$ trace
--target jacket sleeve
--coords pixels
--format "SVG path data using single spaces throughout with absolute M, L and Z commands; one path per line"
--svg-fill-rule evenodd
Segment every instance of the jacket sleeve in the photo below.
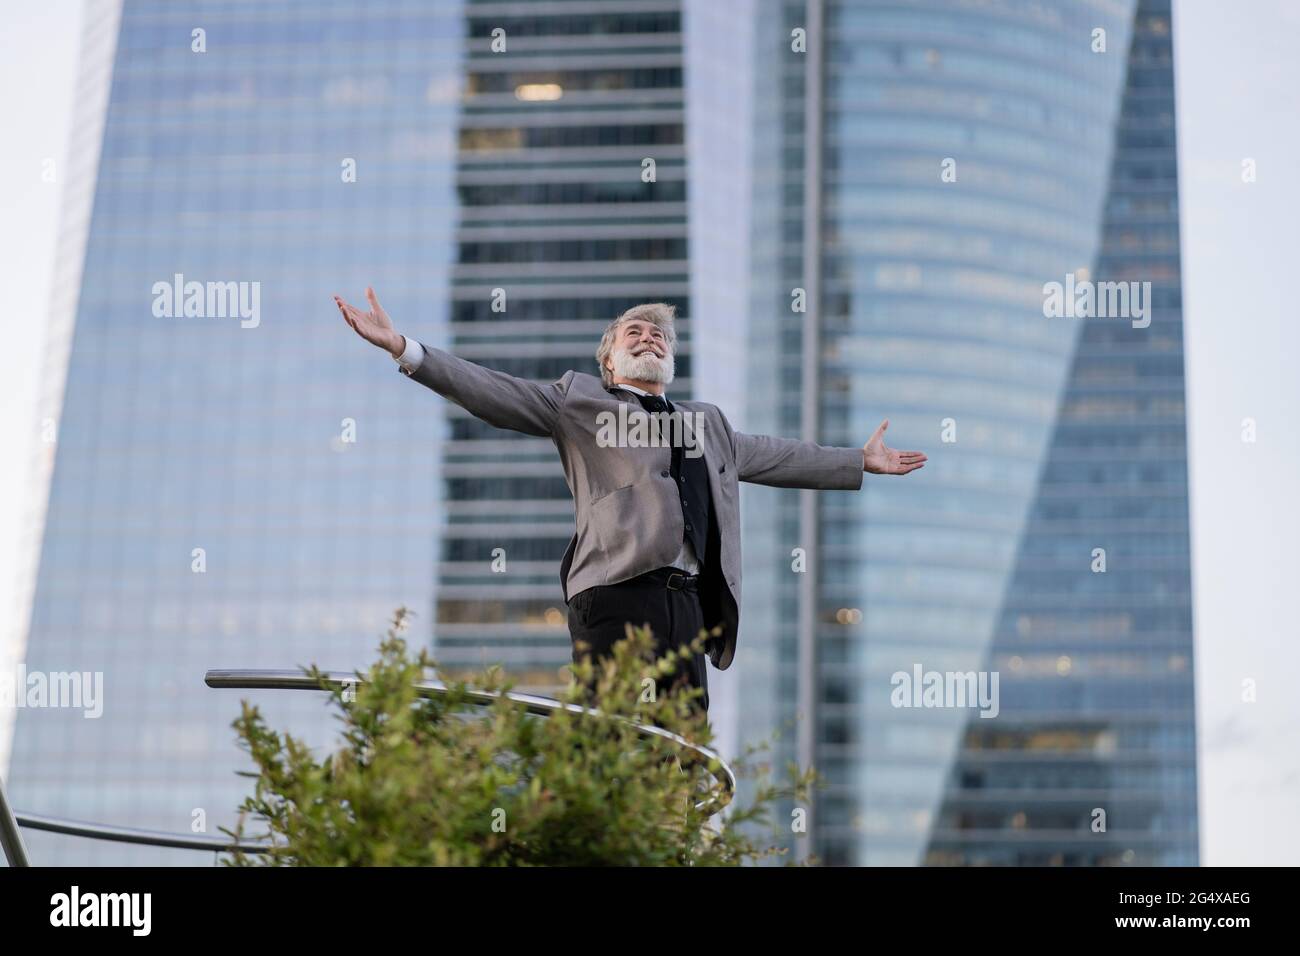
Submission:
M 574 373 L 570 371 L 554 383 L 542 385 L 481 366 L 422 343 L 425 358 L 409 377 L 459 405 L 476 417 L 494 426 L 540 437 L 552 437 Z
M 734 446 L 739 479 L 754 483 L 789 488 L 857 490 L 861 488 L 864 473 L 862 449 L 819 445 L 807 441 L 734 432 Z

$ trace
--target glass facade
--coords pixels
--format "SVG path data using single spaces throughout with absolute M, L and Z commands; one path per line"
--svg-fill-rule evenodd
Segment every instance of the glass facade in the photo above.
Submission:
M 499 2 L 466 4 L 468 47 L 456 169 L 459 206 L 447 337 L 433 343 L 483 365 L 536 381 L 553 382 L 571 368 L 596 374 L 595 350 L 607 322 L 639 301 L 675 303 L 681 325 L 674 397 L 690 398 L 691 381 L 682 24 L 676 3 L 611 3 L 606 11 L 577 15 L 572 4 L 537 2 L 503 10 Z M 436 655 L 450 669 L 469 669 L 500 661 L 513 671 L 520 690 L 554 694 L 567 679 L 560 671 L 572 658 L 558 568 L 573 531 L 573 503 L 552 442 L 494 428 L 446 401 L 437 403 L 447 422 L 444 461 L 446 524 L 440 546 Z M 504 31 L 506 50 L 493 52 L 493 31 Z M 654 161 L 653 181 L 642 181 L 645 159 Z
M 841 445 L 861 444 L 887 415 L 891 445 L 926 449 L 931 463 L 911 479 L 868 478 L 860 495 L 819 494 L 815 562 L 815 764 L 826 780 L 815 805 L 812 852 L 830 864 L 1174 864 L 1196 862 L 1190 603 L 1172 73 L 1168 2 L 773 3 L 769 44 L 785 43 L 818 5 L 824 18 L 819 132 L 809 125 L 808 55 L 781 55 L 782 110 L 758 162 L 783 187 L 781 203 L 756 195 L 780 225 L 782 242 L 754 245 L 783 279 L 757 288 L 754 372 L 783 383 L 762 405 L 770 430 L 800 434 L 802 392 L 817 395 L 817 439 Z M 797 493 L 763 491 L 773 502 L 746 518 L 747 656 L 742 655 L 742 711 L 766 717 L 748 724 L 752 738 L 787 727 L 779 757 L 793 757 L 800 590 L 789 557 L 801 534 Z M 1046 282 L 1151 281 L 1152 323 L 1142 330 L 1122 318 L 1046 318 Z M 999 674 L 1001 712 L 990 720 L 965 707 L 900 707 L 894 678 L 922 672 Z M 819 284 L 817 382 L 804 382 L 802 316 L 790 312 L 790 289 L 806 286 L 809 261 Z M 802 184 L 811 136 L 821 154 L 815 185 Z M 820 245 L 810 258 L 802 225 L 813 216 Z M 755 635 L 756 602 L 776 624 Z M 1094 572 L 1094 549 L 1106 549 L 1108 570 Z
M 198 13 L 159 0 L 123 6 L 64 394 L 26 655 L 26 672 L 101 672 L 103 715 L 92 720 L 72 708 L 18 709 L 8 783 L 14 805 L 33 812 L 180 832 L 229 826 L 249 783 L 235 773 L 248 767 L 231 727 L 242 696 L 259 703 L 272 721 L 319 745 L 334 729 L 319 695 L 209 690 L 202 676 L 211 667 L 358 668 L 370 661 L 393 610 L 403 602 L 419 613 L 412 636 L 431 639 L 444 425 L 426 393 L 402 378 L 391 358 L 361 342 L 341 320 L 330 294 L 361 302 L 368 282 L 401 325 L 436 338 L 451 319 L 446 291 L 456 253 L 456 163 L 465 22 L 458 5 L 387 2 L 365 4 L 212 3 Z M 211 863 L 209 855 L 26 833 L 33 859 L 43 864 Z M 155 283 L 172 284 L 177 273 L 187 282 L 245 284 L 248 318 L 190 314 L 158 304 Z
M 208 667 L 364 667 L 397 605 L 417 612 L 412 634 L 453 670 L 504 662 L 524 689 L 554 692 L 571 655 L 557 568 L 573 529 L 572 504 L 553 445 L 488 427 L 401 377 L 390 358 L 356 340 L 329 299 L 334 291 L 359 305 L 370 283 L 401 332 L 512 374 L 551 382 L 569 368 L 595 370 L 594 352 L 606 322 L 633 303 L 657 299 L 676 304 L 681 325 L 674 397 L 691 397 L 691 356 L 681 10 L 674 3 L 646 0 L 578 14 L 571 3 L 389 3 L 208 3 L 200 16 L 163 2 L 129 3 L 122 12 L 76 314 L 26 654 L 27 672 L 102 671 L 105 701 L 101 718 L 59 708 L 17 711 L 9 788 L 16 806 L 36 812 L 172 831 L 228 826 L 247 787 L 231 724 L 243 696 L 314 745 L 327 745 L 332 725 L 315 695 L 236 694 L 203 687 Z M 257 318 L 159 314 L 154 283 L 229 282 L 260 297 Z M 29 834 L 32 857 L 43 863 L 204 863 L 205 855 Z
M 1142 1 L 1135 19 L 1095 271 L 1098 282 L 1151 282 L 1151 325 L 1140 329 L 1125 321 L 1083 319 L 1070 372 L 985 667 L 1000 672 L 1004 707 L 999 720 L 967 720 L 924 858 L 934 864 L 1196 866 L 1198 859 L 1191 585 L 1174 95 L 1169 2 Z

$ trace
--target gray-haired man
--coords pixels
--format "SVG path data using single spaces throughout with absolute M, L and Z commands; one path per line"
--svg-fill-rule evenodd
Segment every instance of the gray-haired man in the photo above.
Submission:
M 659 302 L 632 307 L 608 325 L 596 353 L 600 377 L 570 370 L 551 384 L 538 384 L 480 366 L 398 334 L 369 287 L 369 313 L 334 298 L 347 323 L 364 339 L 390 352 L 406 375 L 453 401 L 488 424 L 554 440 L 575 505 L 576 529 L 560 568 L 576 662 L 582 643 L 599 658 L 625 635 L 625 624 L 649 624 L 661 651 L 688 643 L 704 628 L 722 627 L 720 636 L 709 639 L 706 654 L 716 668 L 726 670 L 734 658 L 738 634 L 741 566 L 738 482 L 745 481 L 782 487 L 857 490 L 865 473 L 901 475 L 923 467 L 928 457 L 921 452 L 893 450 L 884 445 L 885 420 L 862 448 L 827 447 L 810 442 L 736 432 L 716 405 L 690 401 L 668 402 L 663 391 L 674 378 L 674 308 Z M 705 655 L 699 654 L 678 680 L 703 691 L 701 706 L 708 707 Z M 666 441 L 656 426 L 684 424 Z

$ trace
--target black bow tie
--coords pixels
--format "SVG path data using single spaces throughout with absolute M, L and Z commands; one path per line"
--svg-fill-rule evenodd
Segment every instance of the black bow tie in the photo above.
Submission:
M 616 391 L 623 391 L 634 396 L 645 410 L 649 412 L 671 412 L 673 407 L 666 397 L 655 395 L 644 395 L 616 385 L 607 387 L 607 391 L 612 393 Z
M 663 396 L 655 395 L 649 395 L 643 396 L 638 394 L 637 396 L 645 410 L 649 412 L 666 412 L 670 411 L 670 407 L 667 401 Z

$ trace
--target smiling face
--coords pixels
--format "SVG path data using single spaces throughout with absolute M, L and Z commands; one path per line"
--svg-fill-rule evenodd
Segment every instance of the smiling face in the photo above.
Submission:
M 605 385 L 609 386 L 617 381 L 666 385 L 674 379 L 675 331 L 673 327 L 674 307 L 661 303 L 652 303 L 633 307 L 611 323 L 603 335 L 597 355 Z
M 648 320 L 634 320 L 623 323 L 616 332 L 614 343 L 614 351 L 625 350 L 635 357 L 650 353 L 662 359 L 668 355 L 667 338 L 661 328 Z
M 674 364 L 666 335 L 660 327 L 647 320 L 631 320 L 622 324 L 617 330 L 611 355 L 606 361 L 606 365 L 615 380 L 667 384 L 671 382 L 674 374 Z

